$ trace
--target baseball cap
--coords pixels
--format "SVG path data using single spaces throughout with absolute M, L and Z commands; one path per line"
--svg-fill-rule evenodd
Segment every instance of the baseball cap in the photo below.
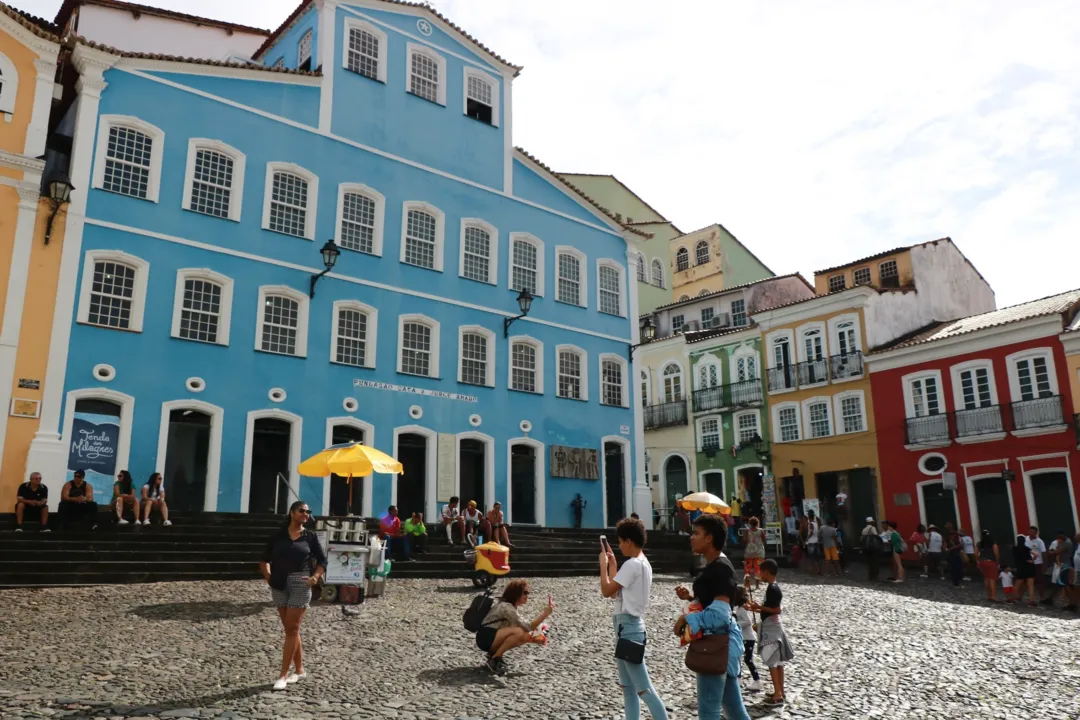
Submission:
M 868 523 L 872 523 L 874 521 L 873 517 L 870 517 L 868 516 L 865 521 Z

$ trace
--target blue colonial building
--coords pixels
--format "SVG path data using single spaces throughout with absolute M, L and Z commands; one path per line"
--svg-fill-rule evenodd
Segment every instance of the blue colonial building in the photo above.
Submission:
M 130 53 L 81 40 L 73 50 L 79 97 L 69 120 L 75 137 L 70 166 L 73 186 L 39 433 L 28 460 L 55 488 L 81 466 L 106 494 L 117 471 L 129 468 L 140 485 L 152 471 L 163 472 L 174 510 L 279 512 L 294 493 L 320 512 L 378 514 L 390 503 L 433 516 L 452 494 L 488 506 L 501 500 L 513 524 L 570 525 L 572 499 L 584 496 L 586 526 L 605 525 L 631 510 L 637 383 L 631 383 L 628 346 L 637 336 L 630 230 L 511 142 L 513 67 L 431 9 L 391 0 L 307 1 L 259 49 L 252 64 L 181 59 Z M 357 479 L 300 477 L 296 464 L 326 445 L 356 439 L 394 454 L 404 465 L 404 475 Z M 325 267 L 321 250 L 340 252 L 331 270 L 313 283 Z M 518 305 L 523 289 L 535 296 L 524 318 Z

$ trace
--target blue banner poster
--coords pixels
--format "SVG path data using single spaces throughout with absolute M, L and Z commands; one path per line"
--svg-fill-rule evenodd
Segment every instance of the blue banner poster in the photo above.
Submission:
M 66 480 L 71 480 L 76 469 L 85 470 L 85 479 L 93 489 L 95 501 L 102 504 L 108 503 L 112 497 L 112 488 L 117 472 L 116 466 L 120 428 L 120 418 L 116 416 L 75 411 L 72 429 Z

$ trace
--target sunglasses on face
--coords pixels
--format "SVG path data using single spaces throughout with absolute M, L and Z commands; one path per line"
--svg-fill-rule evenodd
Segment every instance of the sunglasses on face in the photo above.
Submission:
M 297 512 L 301 514 L 310 515 L 311 513 L 310 509 L 302 508 L 303 509 L 298 509 Z

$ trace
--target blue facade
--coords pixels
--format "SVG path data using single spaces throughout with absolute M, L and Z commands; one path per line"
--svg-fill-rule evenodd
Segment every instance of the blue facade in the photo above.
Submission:
M 131 428 L 126 464 L 140 482 L 154 469 L 166 469 L 166 487 L 174 467 L 199 476 L 204 457 L 218 483 L 198 505 L 221 511 L 263 511 L 273 448 L 253 438 L 252 423 L 277 420 L 288 428 L 280 443 L 290 451 L 287 476 L 317 512 L 324 510 L 329 480 L 293 477 L 296 463 L 325 446 L 329 418 L 351 418 L 368 431 L 363 441 L 391 453 L 406 434 L 425 439 L 429 450 L 400 450 L 407 476 L 396 480 L 397 504 L 434 512 L 449 492 L 480 494 L 481 504 L 510 503 L 511 521 L 563 526 L 573 522 L 569 504 L 579 492 L 587 501 L 585 526 L 605 525 L 604 511 L 629 513 L 633 426 L 627 345 L 632 332 L 625 242 L 618 228 L 505 142 L 509 72 L 430 16 L 430 36 L 418 35 L 416 10 L 377 10 L 337 7 L 331 63 L 320 49 L 318 12 L 305 12 L 262 57 L 268 66 L 282 56 L 294 68 L 299 37 L 313 29 L 313 66 L 333 75 L 331 122 L 319 131 L 320 99 L 328 78 L 214 69 L 120 67 L 106 71 L 88 195 L 65 386 L 68 418 L 76 411 L 72 400 L 125 398 L 121 428 Z M 309 277 L 322 269 L 319 248 L 342 233 L 341 185 L 359 184 L 381 196 L 372 252 L 345 250 L 308 301 Z M 209 139 L 233 161 L 229 206 L 242 208 L 233 219 L 191 210 L 193 181 L 188 175 L 191 139 Z M 273 182 L 269 164 L 309 183 L 302 237 L 266 229 Z M 357 19 L 385 34 L 385 83 L 343 68 L 342 38 Z M 441 271 L 401 262 L 406 210 L 413 207 L 441 220 Z M 517 290 L 511 287 L 513 242 L 523 237 L 539 253 L 542 283 L 528 315 L 503 335 L 503 319 L 517 314 Z M 150 140 L 147 198 L 135 197 L 117 174 L 128 167 L 108 144 L 112 127 L 137 130 Z M 445 106 L 407 93 L 409 43 L 442 55 Z M 406 314 L 431 324 L 430 377 L 402 372 L 401 320 Z M 461 276 L 464 221 L 481 220 L 493 247 L 488 283 Z M 357 302 L 365 313 L 364 365 L 340 363 L 338 301 Z M 597 450 L 599 479 L 552 478 L 551 446 Z M 214 343 L 192 339 L 187 319 L 192 290 L 209 292 L 207 282 L 218 284 Z M 489 77 L 498 99 L 491 124 L 465 116 L 465 67 Z M 297 320 L 279 332 L 296 333 L 293 355 L 263 350 L 278 331 L 265 314 L 275 295 L 296 303 Z M 220 433 L 220 458 L 211 439 L 171 426 L 169 408 L 182 412 L 188 400 L 214 407 L 211 436 Z M 559 345 L 580 350 L 582 399 L 559 397 Z M 578 250 L 580 306 L 557 300 L 561 246 Z M 462 382 L 462 327 L 486 342 L 481 385 Z M 511 346 L 516 336 L 525 336 L 538 357 L 536 372 L 511 377 Z M 380 514 L 396 493 L 390 476 L 375 476 L 362 506 Z M 618 315 L 600 311 L 601 263 L 608 283 L 617 276 Z M 513 482 L 530 483 L 526 451 L 532 453 L 536 492 L 513 491 Z M 469 447 L 466 457 L 447 443 L 449 434 Z M 94 369 L 101 364 L 116 371 L 111 380 Z M 536 383 L 538 393 L 511 388 Z

